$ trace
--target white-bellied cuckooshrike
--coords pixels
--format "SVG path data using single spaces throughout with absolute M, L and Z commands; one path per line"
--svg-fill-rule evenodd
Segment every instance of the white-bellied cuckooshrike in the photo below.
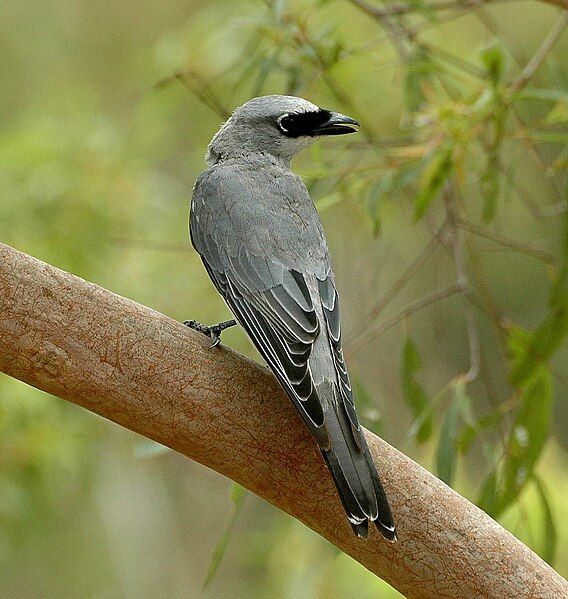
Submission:
M 350 117 L 323 109 L 306 100 L 297 97 L 272 95 L 252 99 L 237 109 L 211 140 L 207 153 L 208 170 L 199 176 L 193 191 L 190 220 L 191 240 L 215 286 L 294 404 L 316 441 L 331 472 L 352 528 L 358 536 L 367 538 L 369 521 L 374 522 L 383 536 L 392 541 L 396 540 L 396 532 L 388 501 L 373 462 L 356 412 L 352 390 L 342 351 L 338 296 L 330 257 L 319 217 L 302 180 L 290 170 L 291 159 L 318 137 L 351 133 L 358 130 L 358 123 Z M 222 330 L 236 323 L 232 320 L 210 327 L 188 320 L 186 324 L 210 336 L 216 346 Z

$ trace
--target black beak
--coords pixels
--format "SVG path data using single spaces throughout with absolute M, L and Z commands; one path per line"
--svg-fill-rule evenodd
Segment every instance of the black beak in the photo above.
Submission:
M 334 112 L 329 112 L 329 119 L 324 122 L 313 130 L 312 134 L 313 136 L 336 135 L 342 135 L 357 132 L 359 129 L 359 123 L 355 120 L 343 114 Z

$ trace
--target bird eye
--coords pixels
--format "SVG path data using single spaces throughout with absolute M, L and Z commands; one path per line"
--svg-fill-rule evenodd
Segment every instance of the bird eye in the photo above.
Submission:
M 284 135 L 291 138 L 297 138 L 303 136 L 312 136 L 316 134 L 317 128 L 327 121 L 331 115 L 330 111 L 319 109 L 315 111 L 283 113 L 277 120 L 277 126 L 280 132 Z
M 277 120 L 277 125 L 280 131 L 285 134 L 289 133 L 290 129 L 291 121 L 292 120 L 288 112 L 283 114 Z

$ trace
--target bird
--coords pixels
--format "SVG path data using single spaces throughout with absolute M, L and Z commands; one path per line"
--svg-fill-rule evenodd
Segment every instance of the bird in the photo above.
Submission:
M 397 541 L 397 534 L 389 503 L 370 453 L 355 407 L 353 392 L 342 349 L 338 294 L 331 260 L 319 215 L 302 179 L 291 171 L 291 162 L 295 155 L 320 137 L 348 134 L 358 131 L 360 125 L 353 118 L 322 108 L 303 98 L 281 95 L 254 97 L 236 109 L 211 140 L 206 153 L 207 170 L 198 177 L 193 188 L 190 211 L 190 238 L 210 278 L 235 318 L 209 327 L 191 319 L 183 324 L 209 336 L 217 346 L 223 330 L 238 323 L 245 331 L 289 397 L 316 441 L 331 474 L 353 532 L 359 537 L 368 538 L 370 521 L 388 541 Z

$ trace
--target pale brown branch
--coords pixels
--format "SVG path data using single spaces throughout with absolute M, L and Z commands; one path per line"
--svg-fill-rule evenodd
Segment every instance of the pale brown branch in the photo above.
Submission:
M 476 235 L 513 250 L 535 258 L 548 264 L 554 265 L 557 261 L 553 254 L 532 244 L 518 241 L 489 230 L 474 223 L 460 218 L 457 223 L 459 227 L 468 231 Z
M 350 2 L 356 5 L 362 10 L 371 16 L 378 18 L 383 18 L 395 16 L 400 16 L 412 13 L 423 12 L 439 12 L 451 10 L 460 10 L 475 9 L 490 4 L 500 3 L 508 0 L 440 0 L 428 3 L 420 4 L 399 2 L 401 3 L 392 3 L 386 6 L 376 6 L 364 0 L 350 0 Z M 568 9 L 568 0 L 537 0 L 539 1 L 557 6 L 563 8 Z
M 382 7 L 376 7 L 363 0 L 348 0 L 353 4 L 372 17 L 384 28 L 389 38 L 392 42 L 402 61 L 407 60 L 410 54 L 410 49 L 406 46 L 404 42 L 408 42 L 413 40 L 414 34 L 411 30 L 407 29 L 404 25 L 398 22 Z
M 178 81 L 191 92 L 210 109 L 222 118 L 226 120 L 231 116 L 231 111 L 227 109 L 217 95 L 213 91 L 208 82 L 197 72 L 189 70 L 179 72 L 158 82 L 155 87 L 158 89 L 166 86 L 176 81 Z
M 264 369 L 225 348 L 209 349 L 209 340 L 165 316 L 0 244 L 0 370 L 29 384 L 77 404 L 174 449 L 227 476 L 297 518 L 411 598 L 453 598 L 516 599 L 523 597 L 554 599 L 568 595 L 568 583 L 517 539 L 453 490 L 370 432 L 367 439 L 383 477 L 398 525 L 400 542 L 388 544 L 374 530 L 367 541 L 356 539 L 348 525 L 328 473 L 316 446 L 274 378 Z
M 447 185 L 444 192 L 444 197 L 450 235 L 450 245 L 454 261 L 457 283 L 466 292 L 469 288 L 469 283 L 466 271 L 465 258 L 465 248 L 463 232 L 458 226 L 459 218 L 458 209 L 456 204 L 457 198 L 456 198 L 451 185 Z M 467 305 L 465 309 L 465 315 L 470 355 L 470 366 L 464 380 L 468 383 L 472 382 L 477 378 L 480 367 L 480 360 L 479 337 L 473 313 L 471 306 Z

